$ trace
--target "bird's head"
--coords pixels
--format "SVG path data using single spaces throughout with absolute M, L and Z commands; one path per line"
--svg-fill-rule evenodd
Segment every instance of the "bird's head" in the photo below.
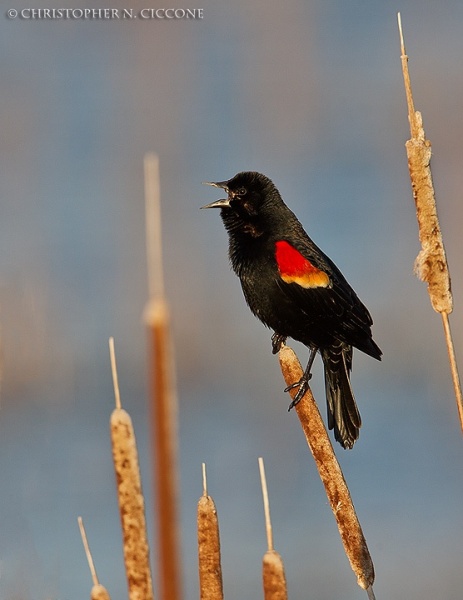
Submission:
M 228 181 L 218 182 L 204 182 L 209 185 L 225 190 L 227 197 L 206 205 L 200 208 L 220 208 L 222 218 L 226 227 L 229 232 L 240 231 L 253 237 L 259 237 L 263 232 L 266 213 L 272 210 L 272 206 L 281 201 L 279 193 L 271 180 L 266 176 L 256 172 L 240 172 Z

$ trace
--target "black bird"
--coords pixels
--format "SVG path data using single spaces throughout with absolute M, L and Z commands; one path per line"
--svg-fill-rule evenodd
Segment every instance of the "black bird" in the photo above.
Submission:
M 201 208 L 220 208 L 222 220 L 229 235 L 229 256 L 232 268 L 240 279 L 245 298 L 251 310 L 263 323 L 274 331 L 272 338 L 273 353 L 277 353 L 288 337 L 303 343 L 312 351 L 302 379 L 296 385 L 299 389 L 289 409 L 298 403 L 306 392 L 311 375 L 310 370 L 317 351 L 321 354 L 324 366 L 329 429 L 334 429 L 335 439 L 345 448 L 352 448 L 359 435 L 361 420 L 350 383 L 353 346 L 380 361 L 382 352 L 373 340 L 371 331 L 372 319 L 368 311 L 337 267 L 311 240 L 294 214 L 283 201 L 278 190 L 269 178 L 257 172 L 241 172 L 228 181 L 207 183 L 225 190 L 228 196 Z

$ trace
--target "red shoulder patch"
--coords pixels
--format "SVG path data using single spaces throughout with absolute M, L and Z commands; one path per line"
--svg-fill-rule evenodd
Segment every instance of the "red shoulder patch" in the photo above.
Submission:
M 283 281 L 287 283 L 295 283 L 304 288 L 329 287 L 330 283 L 330 279 L 327 273 L 318 269 L 288 242 L 282 240 L 275 243 L 275 256 L 280 275 Z

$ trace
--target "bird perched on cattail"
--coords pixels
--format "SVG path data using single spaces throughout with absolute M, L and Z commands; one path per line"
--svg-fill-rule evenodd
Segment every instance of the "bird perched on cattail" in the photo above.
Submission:
M 229 255 L 232 267 L 240 280 L 245 298 L 251 310 L 263 323 L 274 331 L 272 338 L 273 353 L 277 353 L 288 337 L 303 343 L 310 349 L 310 357 L 302 378 L 293 387 L 299 387 L 289 410 L 300 401 L 307 390 L 315 354 L 320 352 L 324 365 L 325 381 L 329 428 L 334 430 L 335 439 L 345 448 L 351 448 L 358 438 L 361 420 L 350 383 L 353 346 L 380 361 L 382 352 L 373 340 L 371 330 L 372 320 L 368 311 L 337 267 L 311 240 L 294 214 L 283 201 L 278 190 L 269 178 L 257 172 L 241 172 L 228 181 L 207 183 L 224 190 L 228 196 L 201 208 L 221 208 L 221 216 L 229 236 Z

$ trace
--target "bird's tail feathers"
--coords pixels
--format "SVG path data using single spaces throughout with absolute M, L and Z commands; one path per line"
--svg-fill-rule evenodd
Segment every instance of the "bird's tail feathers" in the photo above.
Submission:
M 335 439 L 345 448 L 352 448 L 359 435 L 359 430 L 361 426 L 361 419 L 350 383 L 350 373 L 352 365 L 352 347 L 340 341 L 340 343 L 325 349 L 321 352 L 324 365 L 326 394 L 328 414 L 328 428 L 334 430 Z

